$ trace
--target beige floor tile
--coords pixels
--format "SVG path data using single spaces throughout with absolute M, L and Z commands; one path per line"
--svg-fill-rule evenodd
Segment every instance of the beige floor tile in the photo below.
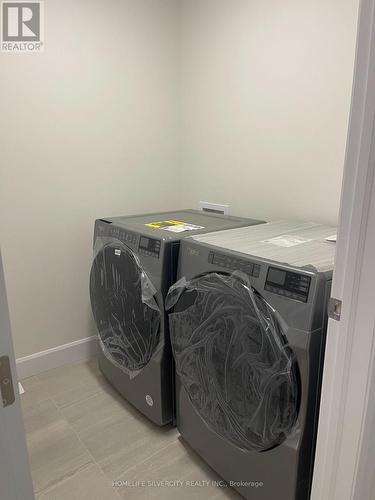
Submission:
M 96 365 L 96 360 L 55 369 L 23 381 L 26 392 L 21 398 L 22 402 L 32 473 L 37 500 L 110 500 L 118 498 L 129 500 L 176 500 L 227 500 L 239 500 L 239 495 L 231 489 L 207 485 L 202 481 L 221 481 L 218 477 L 178 436 L 177 429 L 157 427 L 123 399 L 103 378 Z M 159 481 L 186 481 L 182 486 L 166 487 Z M 154 487 L 129 487 L 136 485 L 138 481 L 154 481 Z M 129 481 L 128 486 L 113 488 L 111 483 L 116 480 Z M 201 481 L 201 486 L 193 485 L 193 481 Z
M 75 387 L 79 383 L 91 383 L 96 384 L 98 376 L 100 374 L 95 360 L 90 360 L 86 362 L 66 365 L 50 370 L 36 376 L 37 377 L 51 397 L 61 392 L 69 390 Z
M 51 401 L 47 400 L 25 410 L 24 415 L 25 426 L 27 431 L 27 443 L 29 452 L 31 471 L 33 479 L 35 492 L 39 493 L 70 476 L 93 462 L 91 456 L 81 443 L 64 418 Z
M 50 399 L 48 399 L 35 404 L 29 405 L 23 409 L 24 423 L 27 437 L 34 435 L 39 432 L 43 432 L 48 431 L 56 425 L 59 426 L 62 422 L 66 422 L 64 418 Z
M 69 423 L 75 430 L 96 461 L 111 478 L 115 478 L 129 468 L 145 459 L 177 438 L 177 430 L 172 428 L 160 428 L 151 423 L 140 413 L 115 393 L 108 393 L 103 391 L 86 400 L 69 406 L 61 410 Z
M 78 433 L 88 431 L 92 428 L 95 430 L 100 423 L 105 423 L 117 415 L 121 415 L 125 419 L 133 419 L 133 413 L 129 410 L 129 406 L 117 393 L 111 390 L 100 391 L 91 397 L 68 406 L 61 409 L 61 411 L 69 423 Z
M 46 389 L 36 376 L 34 376 L 26 379 L 22 380 L 22 384 L 25 391 L 20 397 L 21 399 L 22 408 L 24 409 L 29 406 L 37 404 L 48 399 L 49 397 L 48 391 Z
M 102 375 L 98 375 L 97 377 L 89 381 L 85 380 L 77 382 L 75 386 L 65 391 L 58 392 L 50 397 L 54 402 L 58 408 L 64 408 L 70 405 L 87 399 L 101 391 L 104 391 L 108 393 L 111 392 L 111 388 Z
M 147 421 L 140 415 L 136 418 L 124 411 L 120 414 L 114 415 L 110 418 L 99 421 L 94 425 L 79 432 L 79 436 L 96 461 L 110 478 L 114 479 L 131 467 L 145 460 L 154 453 L 177 439 L 178 435 L 176 429 L 172 428 L 160 428 Z
M 181 500 L 194 499 L 201 500 L 205 499 L 214 500 L 234 498 L 236 494 L 228 488 L 221 488 L 213 483 L 217 481 L 219 485 L 220 478 L 191 450 L 178 440 L 164 448 L 142 463 L 129 470 L 119 478 L 118 491 L 121 497 L 128 500 L 156 500 L 160 498 L 164 500 L 173 500 L 177 498 Z
M 118 491 L 121 497 L 130 500 L 152 500 L 160 498 L 167 500 L 174 500 L 184 494 L 186 489 L 179 481 L 184 481 L 185 477 L 191 472 L 192 468 L 189 458 L 180 444 L 178 440 L 176 440 L 143 462 L 133 467 L 118 478 Z
M 218 488 L 218 489 L 217 493 L 213 496 L 211 500 L 243 500 L 243 497 L 237 492 L 233 489 L 228 487 L 226 488 Z
M 112 485 L 111 481 L 105 476 L 97 465 L 92 465 L 82 470 L 50 489 L 38 496 L 37 500 L 118 500 L 119 498 Z
M 82 401 L 101 391 L 111 392 L 111 387 L 99 371 L 96 360 L 94 359 L 87 362 L 63 366 L 43 373 L 24 381 L 25 393 L 22 397 L 23 405 L 33 404 L 33 401 L 37 398 L 36 402 L 48 398 L 52 399 L 58 408 L 63 408 L 77 402 Z

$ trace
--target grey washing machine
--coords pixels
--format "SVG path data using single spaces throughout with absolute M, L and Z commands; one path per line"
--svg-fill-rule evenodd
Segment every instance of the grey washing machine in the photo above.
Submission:
M 90 296 L 92 309 L 98 332 L 99 346 L 98 358 L 101 371 L 120 394 L 157 425 L 165 425 L 173 420 L 173 388 L 174 372 L 167 323 L 165 319 L 164 298 L 176 277 L 180 239 L 188 235 L 261 223 L 254 220 L 206 213 L 193 210 L 182 211 L 100 219 L 95 222 L 94 239 L 94 257 L 90 277 Z
M 273 223 L 188 238 L 181 243 L 179 271 L 179 280 L 170 290 L 165 304 L 169 311 L 170 335 L 176 367 L 176 393 L 177 427 L 184 440 L 217 472 L 248 500 L 307 500 L 310 492 L 317 427 L 327 319 L 327 303 L 330 293 L 335 250 L 335 244 L 326 240 L 336 232 L 335 228 L 317 224 L 280 221 Z

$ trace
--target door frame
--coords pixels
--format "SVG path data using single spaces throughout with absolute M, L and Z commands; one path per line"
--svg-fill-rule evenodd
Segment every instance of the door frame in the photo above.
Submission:
M 9 358 L 10 371 L 9 378 L 14 390 L 14 403 L 11 399 L 9 406 L 4 406 L 0 397 L 0 491 L 4 498 L 15 500 L 30 500 L 34 499 L 33 487 L 26 443 L 25 432 L 18 388 L 16 366 L 11 331 L 1 254 L 0 249 L 0 356 L 5 356 Z
M 335 270 L 331 296 L 342 301 L 341 321 L 329 320 L 319 425 L 312 493 L 311 500 L 370 500 L 374 485 L 375 463 L 375 435 L 372 431 L 375 424 L 375 323 L 375 178 L 374 174 L 375 149 L 375 0 L 362 0 L 360 4 L 358 26 L 357 45 L 350 119 L 341 200 Z

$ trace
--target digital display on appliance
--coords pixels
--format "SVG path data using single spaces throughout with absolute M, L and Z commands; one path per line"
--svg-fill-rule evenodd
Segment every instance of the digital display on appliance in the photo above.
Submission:
M 142 236 L 141 235 L 139 244 L 139 248 L 143 255 L 146 255 L 155 257 L 159 257 L 161 245 L 161 241 L 155 239 Z
M 284 286 L 286 278 L 287 273 L 284 271 L 279 270 L 274 268 L 270 268 L 269 271 L 267 281 L 268 281 L 277 285 Z
M 291 271 L 285 271 L 277 268 L 269 267 L 268 273 L 265 285 L 265 290 L 279 295 L 285 298 L 297 300 L 303 302 L 307 302 L 311 283 L 311 277 L 309 276 Z
M 141 237 L 140 240 L 139 246 L 142 248 L 146 248 L 146 249 L 148 248 L 148 244 L 149 242 L 148 238 L 144 237 Z

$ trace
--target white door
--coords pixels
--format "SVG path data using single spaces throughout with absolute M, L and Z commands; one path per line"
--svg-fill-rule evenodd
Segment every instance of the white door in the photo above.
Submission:
M 0 406 L 0 496 L 2 500 L 33 500 L 34 496 L 27 452 L 25 434 L 19 395 L 15 360 L 12 341 L 2 262 L 0 251 L 0 389 L 1 393 Z
M 360 5 L 355 69 L 351 113 L 344 173 L 340 219 L 332 296 L 341 301 L 341 317 L 330 319 L 328 329 L 319 426 L 312 495 L 311 500 L 374 500 L 375 456 L 375 289 L 375 267 L 374 263 L 375 247 L 375 0 L 361 0 Z

